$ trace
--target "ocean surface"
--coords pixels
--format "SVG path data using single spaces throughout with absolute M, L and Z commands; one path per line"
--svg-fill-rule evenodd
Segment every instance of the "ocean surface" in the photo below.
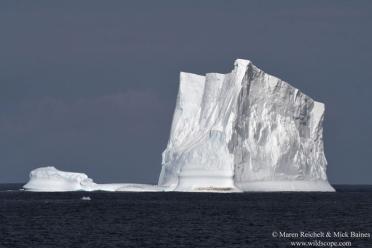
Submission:
M 155 193 L 137 193 L 79 192 L 57 193 L 41 193 L 18 191 L 21 185 L 13 184 L 1 184 L 0 189 L 0 247 L 24 248 L 63 247 L 182 247 L 304 247 L 330 247 L 332 241 L 347 247 L 372 247 L 372 237 L 365 237 L 372 232 L 372 186 L 335 186 L 337 193 L 182 193 L 173 192 Z M 312 237 L 302 237 L 300 232 L 308 233 Z M 314 235 L 322 236 L 329 231 L 330 237 L 315 237 Z M 364 237 L 352 237 L 352 232 Z M 82 200 L 83 195 L 92 200 Z

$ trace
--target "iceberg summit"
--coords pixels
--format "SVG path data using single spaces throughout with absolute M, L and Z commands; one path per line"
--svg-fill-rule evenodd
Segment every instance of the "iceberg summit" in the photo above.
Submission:
M 168 144 L 162 155 L 162 167 L 158 185 L 130 184 L 97 184 L 85 174 L 60 171 L 53 167 L 38 168 L 30 173 L 30 181 L 23 187 L 27 190 L 36 191 L 67 191 L 82 190 L 91 191 L 95 190 L 118 191 L 204 191 L 227 192 L 254 191 L 335 191 L 327 180 L 326 169 L 327 163 L 324 152 L 323 135 L 324 104 L 314 100 L 289 84 L 261 70 L 247 60 L 237 59 L 231 72 L 226 74 L 209 73 L 204 76 L 181 72 L 179 90 Z

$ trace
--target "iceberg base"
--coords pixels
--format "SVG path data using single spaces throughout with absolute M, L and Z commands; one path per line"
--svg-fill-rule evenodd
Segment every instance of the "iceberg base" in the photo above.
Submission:
M 202 191 L 225 192 L 229 192 L 233 191 L 233 192 L 237 191 L 236 187 L 234 186 L 233 175 L 232 171 L 216 171 L 194 170 L 187 170 L 180 173 L 178 180 L 178 184 L 174 190 L 177 191 L 197 191 L 204 192 Z
M 327 181 L 323 181 L 319 180 L 317 181 L 262 181 L 252 182 L 240 183 L 236 183 L 236 186 L 243 191 L 248 192 L 306 192 L 310 191 L 315 192 L 335 192 L 335 190 Z

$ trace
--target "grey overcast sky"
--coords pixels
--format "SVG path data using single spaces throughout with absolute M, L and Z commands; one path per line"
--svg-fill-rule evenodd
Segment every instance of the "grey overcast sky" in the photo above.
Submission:
M 85 172 L 97 182 L 131 182 L 156 183 L 161 167 L 161 153 L 166 146 L 178 88 L 179 71 L 185 71 L 203 74 L 207 72 L 230 72 L 235 58 L 246 58 L 265 71 L 288 82 L 310 96 L 326 104 L 325 133 L 325 147 L 328 164 L 328 175 L 331 183 L 350 183 L 361 184 L 372 183 L 372 54 L 372 1 L 221 1 L 217 0 L 197 1 L 141 1 L 9 1 L 0 1 L 0 182 L 25 182 L 31 169 L 44 165 L 52 165 L 63 170 Z

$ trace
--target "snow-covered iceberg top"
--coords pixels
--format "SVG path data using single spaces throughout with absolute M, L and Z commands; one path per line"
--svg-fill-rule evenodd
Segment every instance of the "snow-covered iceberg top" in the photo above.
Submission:
M 313 100 L 289 84 L 264 72 L 247 60 L 237 59 L 232 72 L 226 74 L 210 73 L 203 76 L 190 73 L 181 72 L 179 90 L 168 145 L 163 153 L 162 170 L 159 179 L 159 185 L 173 187 L 177 190 L 193 191 L 203 189 L 239 189 L 245 191 L 334 191 L 326 179 L 326 161 L 323 145 L 323 132 L 324 104 Z
M 84 173 L 68 172 L 63 171 L 59 170 L 54 167 L 42 167 L 31 171 L 29 181 L 22 187 L 26 190 L 31 191 L 56 192 L 73 191 L 135 191 L 139 192 L 152 191 L 164 191 L 168 189 L 157 185 L 135 184 L 122 183 L 104 184 L 98 184 L 96 183 Z

